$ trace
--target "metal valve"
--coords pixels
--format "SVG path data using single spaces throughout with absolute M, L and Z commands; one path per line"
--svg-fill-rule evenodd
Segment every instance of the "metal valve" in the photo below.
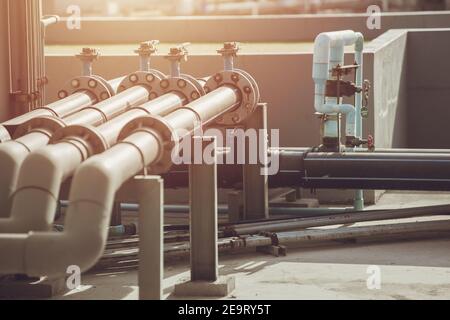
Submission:
M 369 80 L 365 80 L 363 84 L 362 92 L 363 96 L 363 104 L 361 110 L 361 114 L 362 118 L 367 119 L 369 116 L 369 110 L 368 106 L 369 104 L 370 94 L 371 84 Z
M 156 53 L 157 51 L 157 45 L 159 44 L 159 40 L 149 40 L 151 41 L 142 42 L 140 43 L 140 47 L 134 52 L 140 55 L 151 55 Z
M 170 48 L 169 54 L 165 57 L 171 62 L 171 77 L 180 77 L 181 75 L 180 64 L 182 60 L 186 62 L 188 57 L 188 53 L 187 46 L 191 45 L 189 43 L 184 43 L 177 46 Z
M 369 135 L 367 139 L 362 139 L 354 137 L 347 137 L 346 146 L 350 148 L 365 146 L 370 150 L 368 151 L 374 151 L 375 149 L 374 137 L 371 135 Z
M 240 44 L 237 42 L 225 42 L 223 48 L 222 48 L 216 51 L 220 54 L 221 54 L 224 60 L 224 70 L 229 71 L 233 70 L 234 68 L 234 59 L 237 55 L 237 54 L 240 49 Z
M 175 60 L 179 61 L 183 60 L 185 61 L 187 60 L 188 52 L 187 47 L 191 44 L 187 42 L 171 48 L 169 54 L 165 57 L 170 60 Z
M 83 48 L 81 53 L 76 55 L 77 58 L 80 59 L 83 65 L 83 76 L 91 76 L 92 74 L 92 67 L 93 61 L 97 60 L 100 55 L 97 50 L 98 49 L 85 47 L 86 48 Z

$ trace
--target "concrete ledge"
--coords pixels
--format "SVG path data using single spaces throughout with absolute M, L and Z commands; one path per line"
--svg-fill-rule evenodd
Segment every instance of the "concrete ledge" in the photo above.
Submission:
M 9 277 L 0 281 L 0 299 L 48 299 L 60 294 L 67 292 L 66 282 L 64 278 L 54 279 L 49 279 L 45 278 L 39 279 L 31 279 L 27 278 L 19 279 L 13 277 Z
M 312 41 L 319 33 L 334 30 L 348 29 L 363 32 L 367 39 L 373 39 L 390 29 L 407 28 L 437 28 L 450 27 L 450 11 L 441 11 L 437 12 L 390 12 L 381 14 L 382 24 L 380 29 L 368 30 L 367 25 L 368 14 L 320 14 L 284 15 L 243 16 L 178 17 L 135 17 L 111 18 L 89 17 L 83 18 L 81 22 L 81 29 L 69 30 L 67 26 L 67 18 L 63 19 L 57 24 L 48 29 L 46 33 L 46 44 L 73 44 L 138 43 L 144 40 L 148 40 L 150 30 L 155 30 L 151 35 L 163 42 L 183 42 L 188 40 L 192 42 L 210 42 L 230 40 L 244 42 L 260 42 L 275 41 L 279 42 L 294 41 Z
M 235 277 L 224 276 L 219 278 L 216 282 L 199 281 L 182 283 L 175 286 L 174 295 L 178 297 L 225 297 L 231 294 L 235 289 Z

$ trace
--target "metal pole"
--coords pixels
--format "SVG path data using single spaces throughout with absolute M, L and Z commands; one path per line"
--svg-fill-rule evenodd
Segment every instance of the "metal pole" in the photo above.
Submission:
M 265 155 L 264 159 L 260 159 L 259 164 L 250 164 L 249 161 L 252 149 L 248 140 L 245 144 L 246 152 L 246 163 L 243 167 L 244 203 L 244 219 L 248 220 L 269 219 L 269 213 L 268 177 L 264 172 L 267 165 L 267 151 L 268 147 L 267 134 L 264 138 L 260 137 L 258 132 L 259 139 L 264 139 L 263 143 L 259 142 L 259 148 L 263 147 L 265 149 L 257 151 Z M 248 120 L 247 125 L 247 129 L 261 130 L 261 129 L 267 132 L 267 104 L 259 104 L 256 110 Z
M 213 164 L 204 163 L 200 164 L 192 164 L 190 167 L 190 203 L 191 211 L 190 215 L 191 225 L 191 281 L 202 281 L 215 282 L 218 278 L 218 251 L 217 247 L 218 237 L 218 206 L 217 183 L 217 162 L 215 159 Z M 208 145 L 213 144 L 214 148 L 217 146 L 215 138 L 206 138 L 194 137 L 193 140 L 201 139 L 202 145 L 202 153 Z M 195 140 L 193 145 L 196 145 Z
M 139 300 L 162 300 L 163 296 L 164 255 L 163 208 L 164 201 L 163 196 L 164 192 L 163 181 L 159 176 L 141 176 L 134 179 L 138 190 L 140 203 L 139 222 L 139 233 L 140 237 L 139 246 L 139 271 L 138 275 L 139 287 Z
M 424 207 L 374 211 L 346 213 L 346 214 L 324 216 L 320 217 L 297 219 L 290 219 L 285 221 L 271 222 L 263 222 L 252 224 L 230 226 L 225 229 L 225 233 L 232 233 L 236 235 L 256 234 L 262 231 L 278 232 L 327 226 L 338 225 L 346 225 L 354 223 L 374 221 L 411 218 L 412 217 L 446 215 L 450 215 L 450 205 L 443 205 L 441 206 Z

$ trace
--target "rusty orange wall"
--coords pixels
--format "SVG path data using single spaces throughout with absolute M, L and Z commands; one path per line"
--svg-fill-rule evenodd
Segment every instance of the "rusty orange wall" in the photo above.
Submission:
M 7 5 L 6 1 L 0 1 L 0 121 L 6 120 L 9 116 L 10 107 L 9 106 L 9 61 L 8 28 L 7 9 Z

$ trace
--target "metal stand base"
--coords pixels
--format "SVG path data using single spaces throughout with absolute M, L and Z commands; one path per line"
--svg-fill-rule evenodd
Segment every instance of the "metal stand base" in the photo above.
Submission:
M 62 278 L 50 280 L 46 278 L 36 279 L 28 279 L 30 278 L 18 279 L 13 276 L 0 280 L 0 299 L 12 299 L 16 300 L 33 299 L 49 299 L 57 295 L 67 293 L 69 290 L 66 285 L 66 279 Z
M 203 281 L 196 281 L 179 284 L 175 286 L 175 290 L 174 294 L 178 297 L 226 297 L 230 295 L 235 289 L 235 277 L 225 276 L 227 277 L 220 277 L 217 281 L 213 282 Z
M 213 297 L 223 297 L 229 295 L 234 289 L 235 285 L 234 278 L 219 278 L 218 265 L 218 197 L 217 174 L 217 155 L 213 154 L 211 163 L 206 163 L 204 158 L 200 163 L 191 164 L 189 169 L 190 197 L 190 231 L 191 253 L 191 281 L 175 286 L 175 290 L 174 295 L 178 296 Z M 202 155 L 207 150 L 213 150 L 214 154 L 217 146 L 216 138 L 204 137 L 193 137 L 193 146 L 201 144 Z
M 266 164 L 247 164 L 243 166 L 243 183 L 244 195 L 243 212 L 244 220 L 255 220 L 268 219 L 269 215 L 268 176 L 261 174 L 261 170 L 266 169 Z M 246 129 L 264 130 L 268 135 L 267 110 L 267 104 L 259 104 L 256 110 L 251 117 L 247 120 Z M 268 140 L 263 143 L 259 143 L 259 148 L 263 145 L 265 150 L 259 151 L 266 155 L 268 151 Z M 250 159 L 249 154 L 252 148 L 246 143 L 246 160 Z
M 138 273 L 139 295 L 139 300 L 159 300 L 163 299 L 164 251 L 164 247 L 163 243 L 164 237 L 163 229 L 164 219 L 164 192 L 163 181 L 160 176 L 138 176 L 123 186 L 116 196 L 118 202 L 134 201 L 139 203 L 139 268 Z

